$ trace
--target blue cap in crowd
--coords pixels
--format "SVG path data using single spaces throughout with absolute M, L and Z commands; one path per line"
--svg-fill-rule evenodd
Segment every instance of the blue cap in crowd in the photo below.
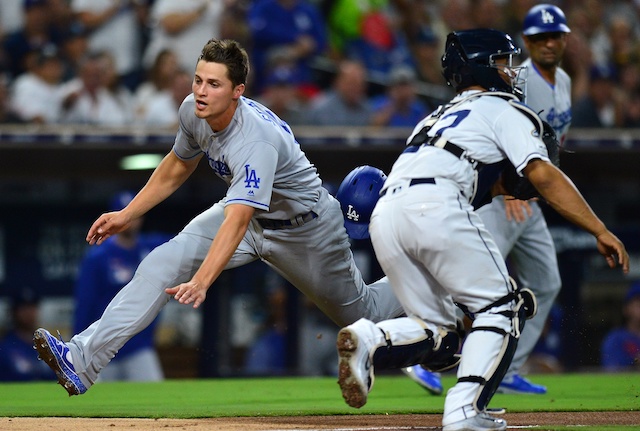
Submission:
M 111 199 L 109 205 L 109 211 L 120 211 L 130 203 L 134 197 L 135 193 L 131 191 L 125 190 L 127 191 L 122 191 L 115 194 Z
M 635 281 L 631 286 L 627 292 L 624 299 L 624 302 L 627 303 L 634 299 L 639 298 L 640 298 L 640 281 Z

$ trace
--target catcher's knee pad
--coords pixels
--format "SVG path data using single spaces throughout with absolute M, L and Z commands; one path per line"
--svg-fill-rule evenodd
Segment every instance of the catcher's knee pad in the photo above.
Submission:
M 420 365 L 427 370 L 434 372 L 441 372 L 449 370 L 458 365 L 461 359 L 459 352 L 462 341 L 464 337 L 464 329 L 460 321 L 458 327 L 455 331 L 439 328 L 439 341 L 434 345 L 432 353 L 428 359 L 428 362 L 421 362 Z
M 438 327 L 436 335 L 432 330 L 428 329 L 425 323 L 419 319 L 407 318 L 406 322 L 412 321 L 413 330 L 412 335 L 406 336 L 407 332 L 394 330 L 388 325 L 393 325 L 392 321 L 388 321 L 377 324 L 384 338 L 384 345 L 380 345 L 374 350 L 372 358 L 374 366 L 379 369 L 402 368 L 418 364 L 428 369 L 443 371 L 457 365 L 459 361 L 457 355 L 461 341 L 459 332 Z

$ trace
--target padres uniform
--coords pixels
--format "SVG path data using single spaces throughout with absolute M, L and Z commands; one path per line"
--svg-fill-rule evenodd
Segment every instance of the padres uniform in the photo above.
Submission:
M 522 287 L 531 289 L 536 296 L 538 303 L 538 311 L 536 316 L 528 321 L 520 339 L 513 359 L 504 380 L 519 372 L 537 343 L 555 299 L 561 289 L 561 281 L 554 244 L 542 211 L 538 203 L 534 201 L 528 201 L 533 214 L 521 222 L 507 219 L 504 198 L 496 196 L 491 203 L 482 207 L 477 210 L 503 256 L 512 262 L 512 273 Z M 548 83 L 540 74 L 532 63 L 530 58 L 521 64 L 527 67 L 528 72 L 525 96 L 525 103 L 553 127 L 560 143 L 564 141 L 571 122 L 571 79 L 560 67 L 556 69 L 555 86 Z
M 241 97 L 231 123 L 222 131 L 214 133 L 206 121 L 194 115 L 194 97 L 190 94 L 179 108 L 180 125 L 173 148 L 175 155 L 182 159 L 190 159 L 203 154 L 212 170 L 228 184 L 228 191 L 223 199 L 193 219 L 176 237 L 152 251 L 140 264 L 132 281 L 111 301 L 102 318 L 74 337 L 68 343 L 75 369 L 85 386 L 89 387 L 96 379 L 99 372 L 131 337 L 150 324 L 170 298 L 165 289 L 189 280 L 202 263 L 223 220 L 225 205 L 238 203 L 254 207 L 256 211 L 247 231 L 226 268 L 233 268 L 260 259 L 304 293 L 329 317 L 337 324 L 343 326 L 363 317 L 376 321 L 401 315 L 403 311 L 385 278 L 367 286 L 354 262 L 339 203 L 323 187 L 316 169 L 305 156 L 289 127 L 266 107 L 248 98 Z
M 532 159 L 548 160 L 547 152 L 534 122 L 515 107 L 515 95 L 508 99 L 473 90 L 467 90 L 455 97 L 448 108 L 429 130 L 428 137 L 439 136 L 465 150 L 461 157 L 433 145 L 409 146 L 393 165 L 372 215 L 370 232 L 376 255 L 396 294 L 410 316 L 418 316 L 421 321 L 409 318 L 383 322 L 376 324 L 393 344 L 407 343 L 424 331 L 423 324 L 434 333 L 438 333 L 438 326 L 455 328 L 456 310 L 449 296 L 475 314 L 474 328 L 495 328 L 494 332 L 483 330 L 470 332 L 462 348 L 462 360 L 458 369 L 458 376 L 483 376 L 499 365 L 504 352 L 504 336 L 500 331 L 517 339 L 519 328 L 510 315 L 514 306 L 513 301 L 500 301 L 514 291 L 504 260 L 490 234 L 470 203 L 474 195 L 477 175 L 474 162 L 493 164 L 508 158 L 520 173 Z M 480 384 L 475 382 L 459 382 L 447 392 L 444 409 L 443 426 L 464 420 L 476 397 Z M 417 125 L 408 142 L 420 131 L 430 118 Z

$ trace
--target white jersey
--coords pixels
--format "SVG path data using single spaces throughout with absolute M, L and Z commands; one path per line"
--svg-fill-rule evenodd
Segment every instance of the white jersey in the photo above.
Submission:
M 230 186 L 225 197 L 226 203 L 240 203 L 251 206 L 267 214 L 258 214 L 258 218 L 285 219 L 309 212 L 319 198 L 321 190 L 321 181 L 314 166 L 305 156 L 288 125 L 262 104 L 241 96 L 231 123 L 222 131 L 214 133 L 206 121 L 194 115 L 195 105 L 193 93 L 183 101 L 179 111 L 180 123 L 173 150 L 180 159 L 189 159 L 203 153 L 214 172 Z
M 440 136 L 465 150 L 465 157 L 459 158 L 445 150 L 429 145 L 410 147 L 397 159 L 385 183 L 384 189 L 403 184 L 412 179 L 428 177 L 449 179 L 455 182 L 468 199 L 473 198 L 476 177 L 473 165 L 468 158 L 484 164 L 493 164 L 509 158 L 519 174 L 531 159 L 549 160 L 546 148 L 540 137 L 540 126 L 536 124 L 517 106 L 521 106 L 515 97 L 509 100 L 499 96 L 491 96 L 489 92 L 465 91 L 451 101 L 452 106 L 447 109 L 429 130 L 428 137 Z M 410 142 L 415 135 L 422 130 L 431 117 L 430 115 L 418 124 L 407 141 Z M 503 96 L 507 93 L 498 93 Z
M 549 123 L 555 131 L 559 142 L 563 144 L 570 126 L 572 117 L 571 108 L 571 79 L 567 73 L 560 68 L 556 68 L 555 79 L 555 85 L 550 84 L 543 78 L 529 57 L 522 65 L 527 67 L 528 73 L 525 94 L 525 103 L 537 112 L 543 120 Z

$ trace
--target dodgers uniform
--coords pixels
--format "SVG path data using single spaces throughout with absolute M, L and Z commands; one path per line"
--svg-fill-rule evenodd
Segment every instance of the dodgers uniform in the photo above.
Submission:
M 402 315 L 403 310 L 385 278 L 367 286 L 354 262 L 339 203 L 323 187 L 316 169 L 305 156 L 288 125 L 264 106 L 248 98 L 241 97 L 231 122 L 224 130 L 214 133 L 206 121 L 194 115 L 194 96 L 189 95 L 179 109 L 180 125 L 173 148 L 176 157 L 187 160 L 203 154 L 212 170 L 228 184 L 228 191 L 223 199 L 193 219 L 176 237 L 152 251 L 141 263 L 132 279 L 109 304 L 102 318 L 71 339 L 68 345 L 76 371 L 87 388 L 95 381 L 100 371 L 129 339 L 150 324 L 171 297 L 164 290 L 190 280 L 204 259 L 217 232 L 224 219 L 224 205 L 236 203 L 252 206 L 256 211 L 245 235 L 227 266 L 233 268 L 260 259 L 304 293 L 330 318 L 341 327 L 363 317 L 376 321 Z
M 546 148 L 540 137 L 541 128 L 517 107 L 515 96 L 505 94 L 501 97 L 468 89 L 455 97 L 450 105 L 428 131 L 428 137 L 439 136 L 465 150 L 461 157 L 434 145 L 408 146 L 393 165 L 372 215 L 370 232 L 376 255 L 393 288 L 409 317 L 390 320 L 376 324 L 362 320 L 356 323 L 360 329 L 358 333 L 367 345 L 384 345 L 386 339 L 394 345 L 407 345 L 424 334 L 424 325 L 434 334 L 438 334 L 438 326 L 455 329 L 456 311 L 451 298 L 474 314 L 473 328 L 462 347 L 462 359 L 458 368 L 458 378 L 493 375 L 503 362 L 505 339 L 518 339 L 520 326 L 511 314 L 516 310 L 514 301 L 500 301 L 514 292 L 504 260 L 490 233 L 471 204 L 477 182 L 476 163 L 493 164 L 508 158 L 520 173 L 533 158 L 549 161 Z M 478 381 L 461 381 L 448 391 L 445 402 L 443 425 L 451 424 L 465 419 L 472 411 L 481 387 Z M 408 142 L 430 121 L 428 117 L 417 125 Z
M 537 315 L 528 321 L 519 341 L 516 352 L 505 378 L 506 381 L 514 374 L 518 373 L 534 348 L 542 332 L 549 313 L 560 290 L 561 284 L 555 247 L 541 208 L 536 201 L 528 201 L 533 214 L 523 221 L 507 220 L 504 199 L 496 196 L 491 203 L 482 207 L 477 210 L 503 256 L 509 259 L 512 265 L 512 273 L 522 287 L 531 289 L 536 296 L 538 303 Z M 521 65 L 527 67 L 528 73 L 525 94 L 525 103 L 553 127 L 560 143 L 564 142 L 571 122 L 571 79 L 560 67 L 556 69 L 555 86 L 548 83 L 540 74 L 532 63 L 530 58 Z

